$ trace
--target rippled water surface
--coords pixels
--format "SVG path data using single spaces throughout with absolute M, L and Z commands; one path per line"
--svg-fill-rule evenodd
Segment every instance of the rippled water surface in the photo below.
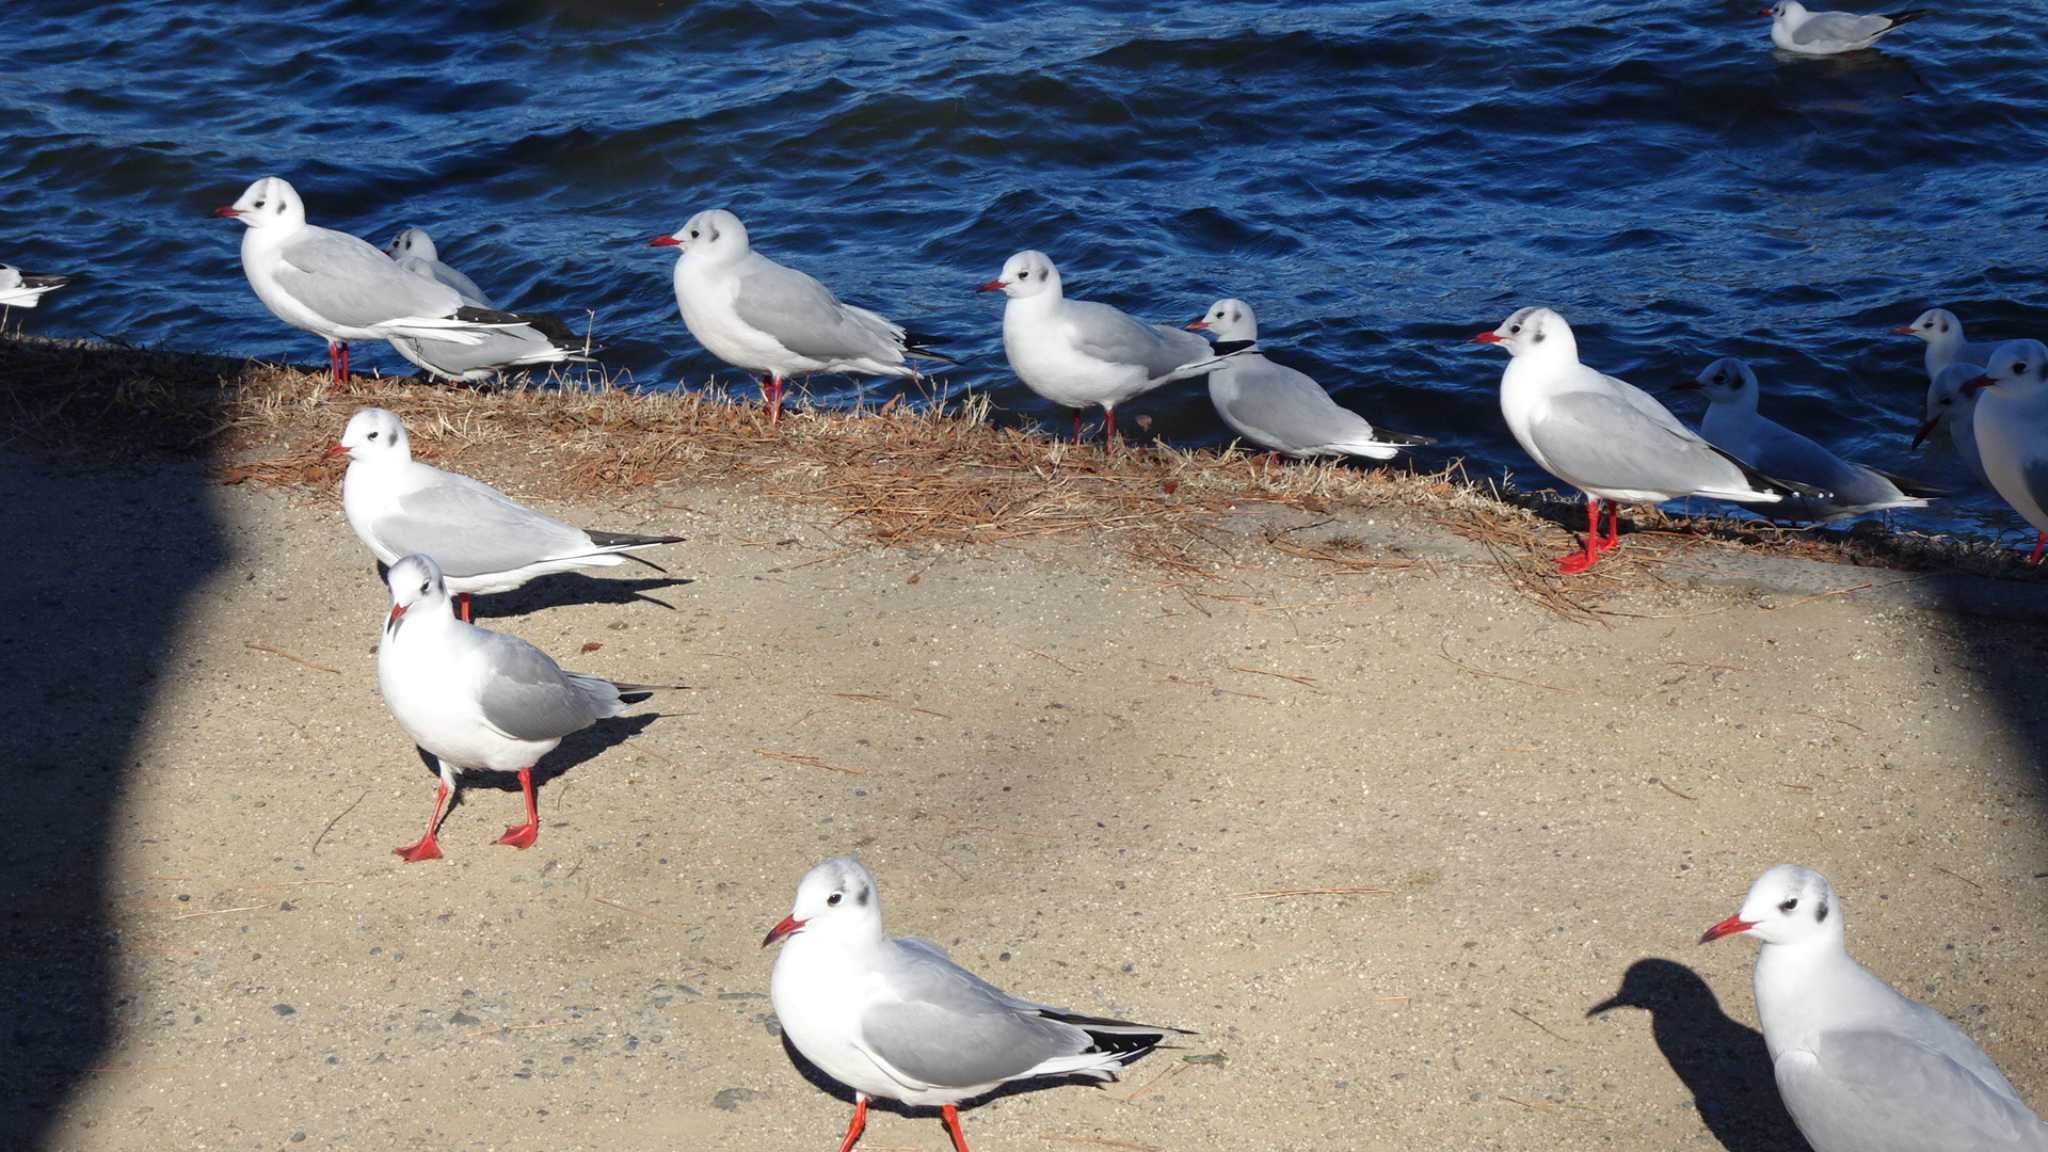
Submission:
M 238 269 L 239 226 L 207 216 L 261 174 L 294 181 L 314 222 L 378 240 L 414 223 L 498 299 L 594 322 L 608 368 L 647 385 L 741 377 L 700 350 L 682 328 L 670 286 L 671 254 L 645 244 L 706 206 L 737 210 L 762 250 L 925 332 L 968 361 L 951 382 L 986 388 L 1022 419 L 1046 413 L 1009 375 L 1000 347 L 1000 301 L 971 293 L 1017 247 L 1042 247 L 1060 263 L 1070 294 L 1104 299 L 1160 321 L 1186 320 L 1226 293 L 1254 303 L 1270 355 L 1310 371 L 1376 422 L 1438 436 L 1473 469 L 1537 476 L 1504 431 L 1494 395 L 1503 360 L 1462 342 L 1521 303 L 1550 302 L 1575 323 L 1587 361 L 1659 392 L 1720 353 L 1749 356 L 1764 379 L 1767 412 L 1871 463 L 1965 488 L 1955 460 L 1905 448 L 1923 391 L 1919 342 L 1883 334 L 1933 302 L 1958 310 L 1976 338 L 2048 333 L 2048 186 L 2048 14 L 2029 5 L 1959 0 L 1858 58 L 1806 62 L 1773 55 L 1756 3 L 1616 4 L 1561 0 L 1155 5 L 933 2 L 906 4 L 574 2 L 375 4 L 86 3 L 16 0 L 6 13 L 8 67 L 0 77 L 0 261 L 91 277 L 29 316 L 30 330 L 319 363 L 320 342 L 282 326 L 255 301 Z M 1204 392 L 1187 386 L 1129 406 L 1178 442 L 1222 439 Z M 2019 527 L 1993 497 L 1974 493 L 1910 523 Z M 358 346 L 357 367 L 409 370 L 389 349 Z

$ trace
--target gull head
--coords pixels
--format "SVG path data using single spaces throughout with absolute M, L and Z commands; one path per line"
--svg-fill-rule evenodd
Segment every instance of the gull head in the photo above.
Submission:
M 1965 339 L 1961 322 L 1951 311 L 1941 308 L 1930 308 L 1919 315 L 1911 324 L 1890 329 L 1892 334 L 1917 336 L 1931 345 L 1940 346 L 1962 343 Z
M 1732 935 L 1748 934 L 1768 945 L 1798 944 L 1813 941 L 1841 941 L 1843 934 L 1841 911 L 1832 889 L 1820 873 L 1802 866 L 1786 864 L 1769 869 L 1753 883 L 1739 911 L 1708 929 L 1702 936 L 1702 944 Z
M 441 615 L 453 619 L 442 572 L 430 556 L 423 553 L 413 553 L 398 560 L 387 569 L 386 578 L 391 594 L 392 602 L 384 631 L 387 639 L 394 639 L 406 618 L 419 618 L 424 612 L 429 613 L 438 606 Z
M 222 218 L 237 219 L 252 229 L 295 228 L 305 224 L 304 204 L 290 183 L 279 177 L 265 177 L 252 183 L 234 204 L 214 210 L 214 215 Z
M 408 227 L 399 232 L 385 247 L 385 253 L 395 260 L 411 257 L 426 261 L 438 261 L 438 253 L 435 243 L 424 228 Z
M 658 247 L 671 246 L 682 248 L 682 253 L 696 261 L 726 263 L 740 259 L 750 251 L 749 234 L 737 216 L 725 209 L 713 209 L 697 213 L 675 232 L 655 238 L 649 245 Z
M 1001 291 L 1011 299 L 1027 298 L 1049 293 L 1054 298 L 1061 296 L 1062 282 L 1058 271 L 1048 256 L 1036 250 L 1024 250 L 1013 255 L 1004 264 L 1000 276 L 981 285 L 976 291 L 987 292 Z
M 1786 20 L 1797 21 L 1806 16 L 1807 11 L 1799 0 L 1781 0 L 1781 1 L 1761 10 L 1760 15 L 1782 21 Z
M 770 930 L 763 940 L 763 947 L 798 933 L 853 939 L 878 939 L 882 933 L 879 897 L 872 877 L 862 865 L 853 857 L 837 857 L 816 865 L 801 879 L 791 912 Z
M 1965 385 L 1986 374 L 1983 366 L 1958 362 L 1949 365 L 1930 382 L 1926 396 L 1923 421 L 1916 430 L 1911 444 L 1916 449 L 1946 419 L 1969 420 L 1974 402 L 1974 394 L 1965 392 Z
M 1679 390 L 1702 391 L 1712 404 L 1731 404 L 1753 410 L 1757 407 L 1759 386 L 1755 375 L 1745 361 L 1735 357 L 1724 357 L 1713 362 L 1700 371 L 1693 381 L 1679 384 Z
M 1219 342 L 1257 341 L 1257 317 L 1250 305 L 1237 298 L 1226 298 L 1216 302 L 1200 317 L 1184 326 L 1190 330 L 1212 332 Z
M 2048 368 L 2048 346 L 2034 340 L 2014 340 L 2000 345 L 1982 374 L 1964 383 L 1963 390 L 1972 396 L 1986 389 L 1995 389 L 2004 394 L 2032 393 L 2043 381 L 2044 368 Z
M 1473 338 L 1474 343 L 1497 345 L 1509 351 L 1512 356 L 1553 357 L 1576 360 L 1577 352 L 1575 338 L 1569 326 L 1561 315 L 1547 307 L 1526 307 L 1516 311 L 1492 331 L 1480 333 Z
M 339 442 L 329 447 L 324 455 L 329 458 L 347 454 L 352 462 L 385 459 L 410 460 L 409 441 L 401 420 L 391 411 L 373 407 L 359 410 L 352 416 Z

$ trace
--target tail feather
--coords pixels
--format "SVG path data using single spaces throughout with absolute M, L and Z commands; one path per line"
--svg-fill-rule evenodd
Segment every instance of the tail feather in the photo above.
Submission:
M 566 351 L 580 351 L 585 343 L 564 322 L 551 314 L 534 312 L 516 312 L 473 306 L 464 306 L 455 312 L 455 319 L 470 323 L 506 327 L 524 325 L 546 338 L 555 346 Z
M 1889 472 L 1865 466 L 1867 470 L 1883 478 L 1897 488 L 1904 495 L 1925 501 L 1949 496 L 1953 493 L 1946 489 L 1939 489 L 1920 481 Z
M 1732 454 L 1706 441 L 1701 442 L 1738 469 L 1756 492 L 1769 493 L 1778 500 L 1796 498 L 1816 503 L 1832 501 L 1833 493 L 1825 489 L 1799 482 L 1782 480 L 1764 474 Z M 1702 491 L 1699 495 L 1742 502 L 1755 499 L 1745 494 Z
M 919 358 L 952 365 L 958 365 L 960 360 L 931 350 L 930 345 L 940 342 L 937 338 L 906 330 L 902 334 L 903 350 L 906 356 Z

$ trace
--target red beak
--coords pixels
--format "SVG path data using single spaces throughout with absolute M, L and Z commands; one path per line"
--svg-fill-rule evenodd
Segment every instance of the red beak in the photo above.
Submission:
M 1940 417 L 1928 420 L 1919 425 L 1913 437 L 1911 446 L 1917 449 L 1938 424 Z
M 394 603 L 387 618 L 387 630 L 405 614 L 407 607 L 401 604 Z
M 336 443 L 327 447 L 323 453 L 323 459 L 329 459 L 346 454 L 350 450 L 340 443 Z
M 1774 17 L 1775 13 L 1772 9 L 1766 8 L 1760 10 L 1759 15 L 1766 17 Z
M 1964 383 L 1961 387 L 1961 391 L 1967 394 L 1973 394 L 1995 383 L 1990 376 L 1984 375 L 1972 379 Z
M 1915 330 L 1910 326 L 1897 326 L 1889 329 L 1889 334 L 1906 336 L 1915 335 Z
M 1494 332 L 1489 331 L 1479 333 L 1473 337 L 1472 342 L 1482 344 L 1495 344 L 1501 342 L 1501 337 Z
M 1204 318 L 1198 318 L 1184 326 L 1186 330 L 1195 331 L 1208 331 L 1210 327 Z
M 762 944 L 764 948 L 800 930 L 806 921 L 796 919 L 792 914 L 785 917 L 772 928 L 763 939 Z
M 1002 291 L 1006 286 L 1004 281 L 999 278 L 988 281 L 976 288 L 976 292 L 985 292 Z
M 221 218 L 238 219 L 241 214 L 240 210 L 232 205 L 215 209 L 212 215 Z
M 650 241 L 648 246 L 654 247 L 681 246 L 681 242 L 672 235 L 661 235 Z
M 1755 923 L 1741 920 L 1738 915 L 1732 915 L 1708 929 L 1701 937 L 1701 944 L 1709 943 L 1726 936 L 1743 932 L 1755 927 Z

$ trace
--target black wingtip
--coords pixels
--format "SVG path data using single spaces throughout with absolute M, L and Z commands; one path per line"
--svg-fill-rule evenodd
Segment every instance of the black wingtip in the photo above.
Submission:
M 1402 433 L 1381 427 L 1374 426 L 1374 437 L 1386 443 L 1405 446 L 1416 446 L 1433 445 L 1438 442 L 1436 438 L 1417 434 Z
M 32 274 L 23 273 L 21 277 L 22 286 L 26 288 L 43 289 L 54 289 L 73 284 L 79 277 L 72 275 L 67 276 Z
M 1886 18 L 1890 21 L 1893 28 L 1924 18 L 1933 14 L 1933 10 L 1928 9 L 1908 10 L 1893 14 L 1888 14 Z
M 1935 499 L 1947 497 L 1953 494 L 1950 490 L 1938 488 L 1920 481 L 1882 470 L 1872 468 L 1868 470 L 1889 482 L 1905 496 L 1917 499 Z
M 903 350 L 905 355 L 956 366 L 960 363 L 958 359 L 932 350 L 930 346 L 941 342 L 940 338 L 906 330 L 903 337 Z
M 580 351 L 584 344 L 583 338 L 574 333 L 564 322 L 551 314 L 508 311 L 470 306 L 463 306 L 456 311 L 454 318 L 468 323 L 489 324 L 523 324 L 544 336 L 556 347 L 570 351 Z
M 687 537 L 672 535 L 654 535 L 608 532 L 597 530 L 586 530 L 586 535 L 596 544 L 601 547 L 642 547 L 686 542 Z

